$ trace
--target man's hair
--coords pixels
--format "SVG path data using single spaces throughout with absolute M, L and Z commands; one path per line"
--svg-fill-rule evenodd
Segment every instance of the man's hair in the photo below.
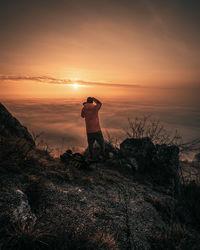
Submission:
M 93 98 L 92 97 L 88 97 L 87 99 L 87 103 L 93 103 Z

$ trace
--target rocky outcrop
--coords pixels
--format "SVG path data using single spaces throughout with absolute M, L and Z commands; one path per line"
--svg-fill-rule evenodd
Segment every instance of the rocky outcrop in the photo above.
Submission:
M 169 146 L 165 144 L 159 145 L 154 145 L 150 139 L 146 137 L 139 139 L 128 138 L 120 144 L 120 154 L 122 158 L 122 163 L 126 166 L 133 169 L 133 170 L 137 170 L 143 174 L 151 175 L 153 178 L 153 180 L 169 189 L 174 191 L 178 196 L 180 192 L 179 173 L 178 174 L 179 159 L 179 148 L 176 146 Z
M 129 164 L 132 162 L 134 162 L 133 166 L 135 170 L 135 163 L 132 159 L 134 157 L 138 165 L 138 170 L 141 171 L 145 171 L 151 166 L 152 162 L 152 157 L 154 153 L 155 149 L 155 148 L 154 144 L 151 142 L 150 138 L 146 137 L 144 138 L 138 139 L 128 138 L 123 141 L 120 145 L 120 154 L 122 158 L 126 159 Z
M 175 192 L 175 195 L 179 196 L 180 194 L 180 181 L 178 169 L 179 169 L 179 148 L 176 146 L 169 146 L 165 144 L 161 144 L 163 145 L 156 145 L 156 148 L 155 153 L 153 156 L 152 163 L 153 171 L 155 172 L 155 176 L 157 173 L 161 183 L 163 183 L 167 187 Z
M 22 126 L 20 122 L 14 117 L 12 115 L 5 107 L 4 105 L 0 103 L 0 135 L 1 137 L 12 138 L 20 138 L 24 139 L 28 142 L 33 145 L 35 144 L 33 139 L 26 127 Z
M 182 199 L 176 199 L 172 194 L 179 194 L 179 177 L 178 173 L 179 161 L 179 147 L 166 145 L 154 145 L 149 138 L 134 139 L 129 138 L 123 141 L 118 149 L 107 143 L 105 145 L 106 157 L 105 161 L 98 161 L 87 171 L 85 165 L 88 154 L 88 150 L 82 155 L 78 153 L 73 154 L 71 150 L 66 151 L 61 157 L 61 161 L 51 158 L 44 158 L 40 151 L 29 158 L 22 157 L 25 146 L 16 145 L 18 150 L 11 150 L 11 143 L 6 146 L 7 138 L 24 138 L 28 142 L 32 143 L 32 139 L 26 129 L 1 105 L 0 108 L 1 134 L 4 141 L 0 150 L 0 191 L 0 249 L 23 249 L 43 249 L 44 245 L 48 248 L 53 244 L 51 249 L 89 249 L 88 245 L 93 241 L 104 245 L 90 247 L 90 249 L 121 249 L 149 250 L 156 249 L 177 249 L 177 247 L 166 248 L 160 243 L 163 239 L 167 242 L 174 241 L 175 246 L 181 242 L 178 249 L 200 249 L 188 247 L 188 241 L 195 242 L 198 235 L 192 225 L 196 220 L 199 211 L 198 206 L 193 219 L 189 209 L 185 209 L 185 203 L 181 203 Z M 14 246 L 19 246 L 19 242 L 23 242 L 28 233 L 31 237 L 28 237 L 29 247 L 18 248 Z M 14 224 L 14 226 L 20 224 L 18 231 L 6 230 Z M 195 206 L 199 196 L 196 188 L 194 201 Z M 175 226 L 179 219 L 183 222 L 180 229 Z M 95 155 L 99 155 L 99 147 L 94 147 Z M 7 149 L 3 151 L 4 147 L 9 148 L 9 154 L 5 154 Z M 192 195 L 188 192 L 190 205 Z M 79 239 L 79 233 L 82 233 L 83 237 Z M 7 160 L 2 164 L 1 159 Z M 173 192 L 166 192 L 169 188 Z M 179 231 L 170 231 L 174 228 Z M 15 241 L 10 239 L 15 236 Z M 85 248 L 81 244 L 86 244 Z M 186 248 L 181 248 L 185 244 Z

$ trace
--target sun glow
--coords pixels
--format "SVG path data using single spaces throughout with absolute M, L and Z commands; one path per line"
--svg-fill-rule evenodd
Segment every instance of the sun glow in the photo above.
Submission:
M 81 86 L 77 83 L 73 83 L 72 85 L 74 89 L 75 88 L 76 89 L 80 87 Z

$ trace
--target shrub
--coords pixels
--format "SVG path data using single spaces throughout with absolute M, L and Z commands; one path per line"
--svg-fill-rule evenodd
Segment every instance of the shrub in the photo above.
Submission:
M 48 250 L 95 250 L 118 250 L 118 247 L 113 237 L 106 233 L 102 232 L 96 232 L 94 225 L 90 224 L 87 226 L 82 223 L 76 223 L 78 221 L 71 219 L 64 225 L 59 225 L 45 224 L 37 222 L 27 222 L 22 225 L 10 225 L 7 229 L 7 233 L 3 241 L 2 250 Z
M 163 144 L 172 145 L 177 144 L 177 143 L 181 138 L 177 131 L 173 132 L 175 133 L 173 134 L 164 127 L 164 126 L 160 121 L 160 120 L 153 118 L 152 119 L 150 115 L 145 115 L 141 117 L 137 117 L 133 119 L 128 118 L 128 127 L 125 131 L 127 136 L 131 138 L 139 139 L 145 137 L 149 137 L 154 144 Z
M 118 247 L 113 237 L 110 235 L 103 232 L 101 233 L 95 233 L 94 234 L 95 230 L 93 227 L 89 228 L 83 228 L 80 230 L 76 225 L 76 228 L 71 227 L 73 228 L 58 228 L 56 234 L 51 243 L 51 249 L 59 250 L 63 249 L 63 250 L 67 249 L 68 250 L 103 250 L 101 249 L 108 250 L 118 250 Z
M 175 132 L 169 131 L 165 128 L 165 127 L 160 121 L 159 119 L 151 118 L 151 115 L 145 115 L 141 117 L 137 117 L 133 119 L 128 118 L 128 127 L 125 131 L 126 135 L 130 138 L 138 138 L 149 137 L 154 144 L 167 144 L 168 146 L 175 145 L 179 147 L 179 150 L 181 154 L 185 154 L 199 150 L 200 144 L 200 137 L 184 142 L 181 135 L 180 136 L 177 130 L 173 131 Z
M 4 140 L 3 143 L 0 143 L 0 171 L 4 173 L 8 173 L 12 172 L 15 173 L 19 173 L 21 169 L 21 167 L 26 166 L 26 162 L 30 160 L 30 156 L 32 151 L 35 147 L 29 143 L 24 139 L 22 138 L 17 138 L 19 139 L 8 140 Z
M 48 241 L 52 236 L 48 229 L 48 227 L 43 227 L 34 221 L 32 222 L 26 222 L 23 224 L 10 224 L 7 228 L 7 233 L 5 238 L 4 239 L 3 243 L 2 250 L 28 250 L 26 249 L 33 250 L 42 250 L 49 249 Z

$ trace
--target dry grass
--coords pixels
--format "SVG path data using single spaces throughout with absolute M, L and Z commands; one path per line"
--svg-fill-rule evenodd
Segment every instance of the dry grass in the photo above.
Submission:
M 34 222 L 24 223 L 23 225 L 15 224 L 16 225 L 11 224 L 7 227 L 6 234 L 4 237 L 3 243 L 2 250 L 42 250 L 82 250 L 117 250 L 119 249 L 113 236 L 104 232 L 97 232 L 93 224 L 85 225 L 79 221 L 77 221 L 77 218 L 69 218 L 69 220 L 65 221 L 65 225 L 52 225 L 52 223 L 45 223 L 33 221 Z
M 145 200 L 153 205 L 159 213 L 160 214 L 161 214 L 163 218 L 166 218 L 170 223 L 170 219 L 173 213 L 174 213 L 173 208 L 174 210 L 174 206 L 173 201 L 170 202 L 162 199 L 156 196 L 148 195 L 145 199 Z
M 200 230 L 200 192 L 200 184 L 195 182 L 196 181 L 193 181 L 188 184 L 184 185 L 182 185 L 182 197 L 184 202 L 190 213 L 193 217 L 193 222 L 196 227 Z
M 31 222 L 26 222 L 23 224 L 9 224 L 6 231 L 6 235 L 3 242 L 3 246 L 2 249 L 5 250 L 9 249 L 10 250 L 23 250 L 28 249 L 30 250 L 49 249 L 49 245 L 48 242 L 52 237 L 52 235 L 49 230 L 48 225 L 44 226 L 34 221 Z
M 196 238 L 195 236 L 190 235 L 186 229 L 186 226 L 178 223 L 172 223 L 171 226 L 161 233 L 159 231 L 158 233 L 151 243 L 151 250 L 189 250 L 187 249 L 194 250 L 199 250 L 200 248 L 200 238 Z
M 33 152 L 24 146 L 22 141 L 18 149 L 19 144 L 13 144 L 11 148 L 8 143 L 3 152 L 2 157 L 6 156 L 1 163 L 1 173 L 6 174 L 5 176 L 10 176 L 21 185 L 23 191 L 27 194 L 31 208 L 38 218 L 37 222 L 28 222 L 22 225 L 17 224 L 9 224 L 4 235 L 2 250 L 47 249 L 55 249 L 60 250 L 69 249 L 78 250 L 111 249 L 115 250 L 119 249 L 117 242 L 117 234 L 124 233 L 126 237 L 126 243 L 130 250 L 132 246 L 132 238 L 134 234 L 131 230 L 130 198 L 132 194 L 127 185 L 119 191 L 120 204 L 122 207 L 125 224 L 124 232 L 107 231 L 103 228 L 99 229 L 99 226 L 92 221 L 89 216 L 84 217 L 83 212 L 79 213 L 74 218 L 75 210 L 72 206 L 74 203 L 69 204 L 70 214 L 65 215 L 67 205 L 56 198 L 61 194 L 49 186 L 47 190 L 45 180 L 60 191 L 62 185 L 83 187 L 91 191 L 96 186 L 100 186 L 109 188 L 116 185 L 116 189 L 119 189 L 118 183 L 132 182 L 138 176 L 133 177 L 129 170 L 124 170 L 121 165 L 119 159 L 109 160 L 102 165 L 96 165 L 92 172 L 79 169 L 73 165 L 63 165 L 54 159 L 52 160 L 47 153 L 40 150 Z M 155 196 L 150 196 L 147 201 L 153 205 L 159 213 L 166 224 L 166 230 L 155 237 L 152 241 L 152 250 L 170 249 L 191 250 L 198 249 L 199 239 L 189 233 L 188 226 L 180 223 L 176 221 L 172 223 L 171 219 L 175 212 L 171 206 L 166 201 Z M 199 198 L 200 196 L 200 190 L 199 186 L 196 182 L 182 185 L 183 192 L 182 197 L 196 224 L 196 229 L 199 230 L 200 220 L 199 214 L 200 208 Z M 67 196 L 73 198 L 78 204 L 80 196 L 72 193 Z M 48 191 L 52 191 L 53 199 L 49 201 L 45 196 Z M 106 211 L 106 215 L 113 219 L 113 215 Z M 20 153 L 22 149 L 25 153 Z M 167 218 L 165 221 L 163 215 Z

